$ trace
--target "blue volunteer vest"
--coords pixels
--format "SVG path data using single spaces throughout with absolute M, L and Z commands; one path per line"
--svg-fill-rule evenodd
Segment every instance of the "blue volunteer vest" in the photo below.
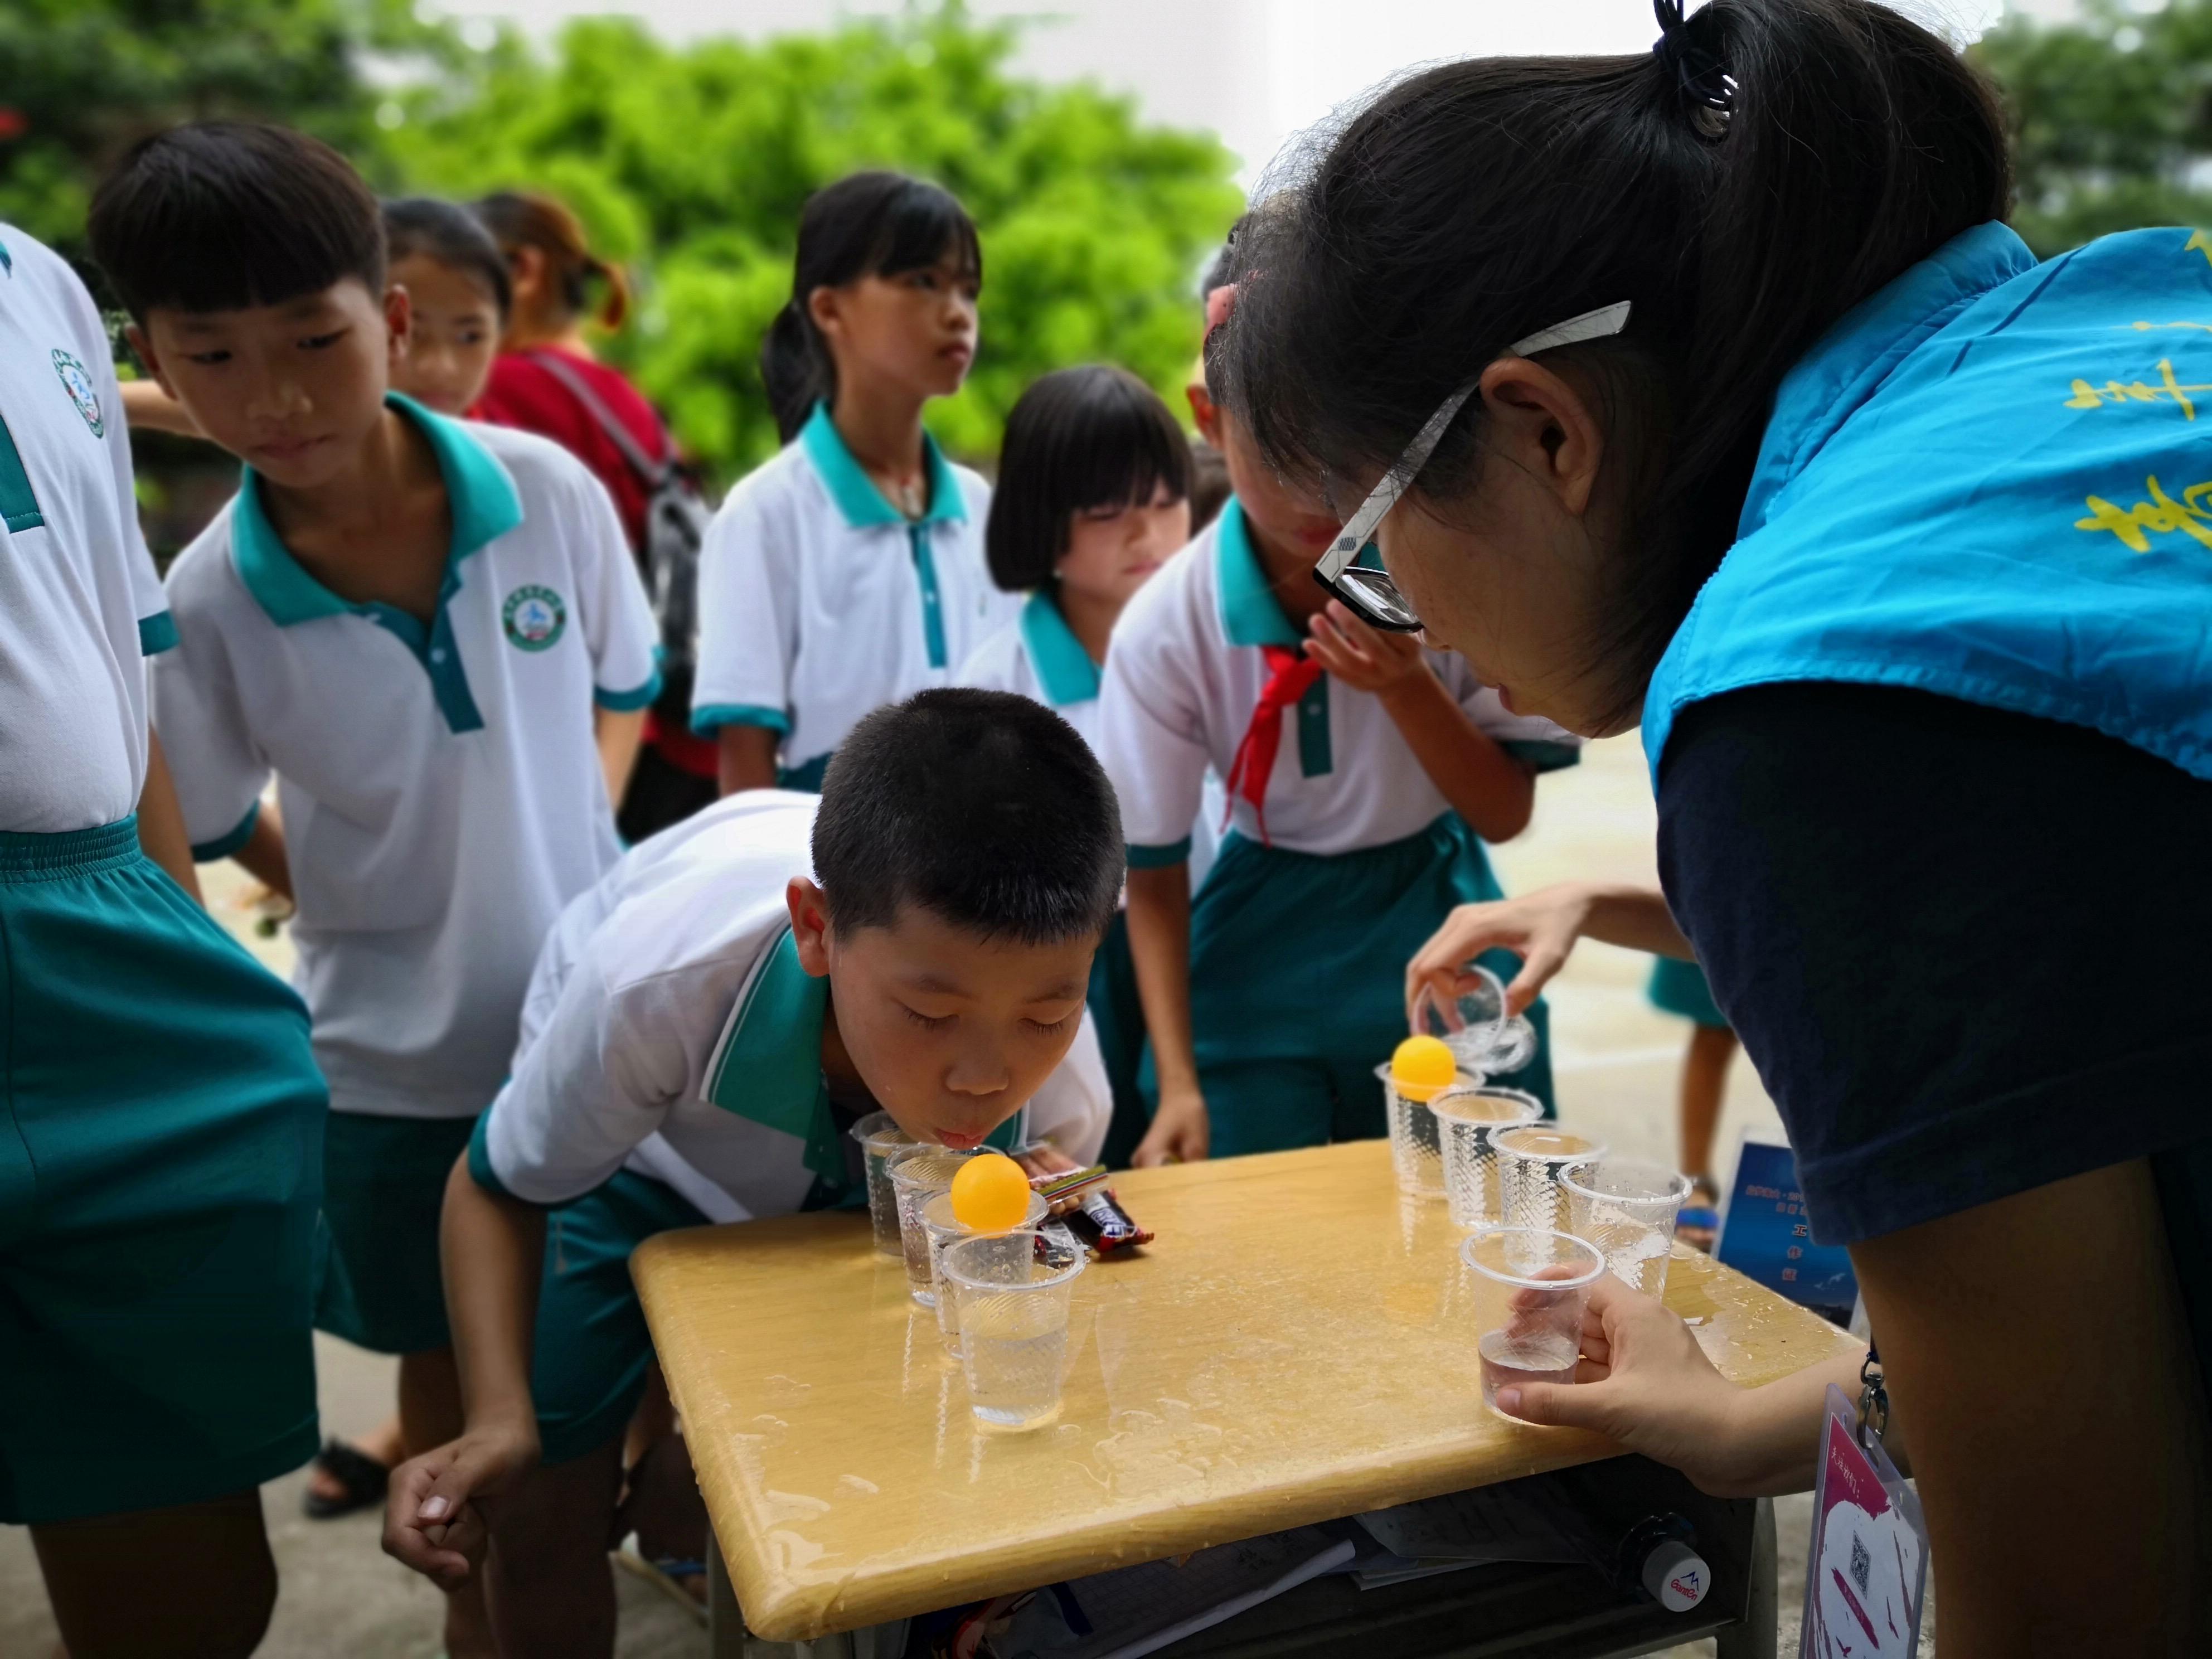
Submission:
M 1790 371 L 1778 391 L 1734 546 L 1703 590 L 1654 672 L 1642 726 L 1655 784 L 1672 723 L 1686 705 L 1735 689 L 1776 682 L 1830 681 L 1912 688 L 2095 729 L 2212 780 L 2212 235 L 2178 228 L 2115 234 L 2041 264 L 2007 227 L 1990 222 L 1963 234 L 1852 310 Z

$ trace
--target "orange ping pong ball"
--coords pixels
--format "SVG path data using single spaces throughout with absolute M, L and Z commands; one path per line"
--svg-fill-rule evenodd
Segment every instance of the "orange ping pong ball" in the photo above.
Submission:
M 1425 1102 L 1456 1080 L 1456 1064 L 1451 1050 L 1443 1041 L 1431 1036 L 1416 1035 L 1404 1039 L 1395 1050 L 1390 1066 L 1392 1083 L 1401 1096 L 1409 1100 Z
M 1014 1159 L 997 1152 L 986 1152 L 965 1162 L 955 1175 L 951 1189 L 951 1204 L 955 1219 L 971 1232 L 1004 1232 L 1020 1226 L 1027 1218 L 1032 1193 L 1025 1173 Z

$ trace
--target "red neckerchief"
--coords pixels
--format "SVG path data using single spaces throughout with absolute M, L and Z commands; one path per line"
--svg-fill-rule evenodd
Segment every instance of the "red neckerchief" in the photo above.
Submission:
M 1291 646 L 1264 645 L 1259 647 L 1270 672 L 1244 735 L 1240 741 L 1226 781 L 1226 791 L 1231 803 L 1240 793 L 1253 806 L 1263 844 L 1270 844 L 1265 823 L 1264 799 L 1280 745 L 1285 710 L 1295 707 L 1325 672 L 1321 665 Z

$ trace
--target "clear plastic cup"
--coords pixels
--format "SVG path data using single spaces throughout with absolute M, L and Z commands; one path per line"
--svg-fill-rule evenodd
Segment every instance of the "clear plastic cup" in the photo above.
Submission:
M 963 1364 L 969 1389 L 972 1414 L 980 1421 L 1000 1427 L 1028 1429 L 1049 1420 L 1059 1412 L 1073 1283 L 1086 1264 L 1080 1252 L 1055 1267 L 1040 1258 L 1040 1233 L 1024 1230 L 1005 1234 L 968 1237 L 949 1243 L 942 1254 L 941 1270 L 946 1286 L 957 1299 Z
M 1408 1194 L 1426 1199 L 1438 1199 L 1446 1195 L 1437 1121 L 1425 1103 L 1401 1093 L 1395 1081 L 1391 1065 L 1386 1062 L 1375 1068 L 1384 1094 L 1389 1140 L 1399 1190 Z
M 1603 1158 L 1607 1147 L 1593 1138 L 1546 1122 L 1499 1131 L 1492 1140 L 1498 1158 L 1502 1224 L 1507 1227 L 1571 1231 L 1571 1216 L 1561 1176 L 1567 1166 Z
M 1480 1073 L 1486 1070 L 1482 1060 L 1496 1046 L 1507 1019 L 1504 987 L 1498 975 L 1472 960 L 1460 969 L 1464 988 L 1450 1000 L 1441 999 L 1426 985 L 1417 994 L 1411 1022 L 1413 1032 L 1438 1037 L 1450 1048 L 1462 1068 Z
M 982 1149 L 957 1150 L 925 1143 L 896 1152 L 889 1161 L 889 1172 L 894 1190 L 902 1255 L 912 1298 L 921 1306 L 934 1309 L 936 1299 L 929 1244 L 921 1212 L 931 1198 L 948 1191 L 958 1168 Z
M 958 1222 L 952 1211 L 950 1190 L 932 1196 L 921 1208 L 921 1220 L 931 1254 L 933 1297 L 939 1327 L 953 1354 L 960 1352 L 957 1300 L 950 1295 L 941 1273 L 942 1252 L 951 1243 L 975 1234 Z M 1043 1222 L 1050 1207 L 1042 1194 L 1032 1193 L 1026 1215 L 1014 1231 L 1034 1231 Z
M 1570 1207 L 1570 1231 L 1599 1248 L 1614 1274 L 1631 1287 L 1657 1297 L 1663 1293 L 1678 1213 L 1692 1187 L 1689 1179 L 1664 1164 L 1637 1158 L 1607 1157 L 1569 1166 L 1560 1176 Z
M 1437 1123 L 1442 1145 L 1444 1187 L 1453 1224 L 1466 1231 L 1504 1224 L 1493 1136 L 1507 1129 L 1536 1122 L 1542 1115 L 1540 1102 L 1525 1091 L 1494 1085 L 1455 1085 L 1441 1092 L 1429 1105 Z
M 1508 1227 L 1484 1229 L 1464 1240 L 1460 1255 L 1471 1277 L 1482 1397 L 1485 1406 L 1496 1412 L 1499 1388 L 1528 1382 L 1572 1383 L 1578 1359 L 1583 1320 L 1590 1287 L 1607 1270 L 1604 1256 L 1589 1243 L 1557 1231 Z
M 848 1133 L 864 1151 L 874 1249 L 881 1254 L 896 1257 L 902 1255 L 896 1194 L 889 1176 L 888 1164 L 893 1153 L 915 1144 L 888 1112 L 878 1110 L 860 1119 Z

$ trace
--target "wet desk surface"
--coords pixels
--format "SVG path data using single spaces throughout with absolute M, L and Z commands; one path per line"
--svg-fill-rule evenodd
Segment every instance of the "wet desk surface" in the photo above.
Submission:
M 975 1424 L 958 1362 L 945 1352 L 933 1313 L 910 1303 L 901 1261 L 873 1253 L 866 1215 L 812 1215 L 662 1234 L 638 1249 L 632 1267 L 721 1547 L 750 1629 L 772 1639 L 801 1639 L 1256 1534 L 1596 1459 L 1613 1449 L 1594 1434 L 1509 1425 L 1482 1407 L 1457 1232 L 1443 1202 L 1401 1198 L 1381 1140 L 1123 1174 L 1113 1184 L 1158 1241 L 1139 1257 L 1092 1263 L 1076 1283 L 1062 1413 L 1053 1424 L 1017 1434 Z M 1757 1384 L 1852 1348 L 1845 1334 L 1705 1257 L 1678 1249 L 1665 1297 L 1732 1380 Z

